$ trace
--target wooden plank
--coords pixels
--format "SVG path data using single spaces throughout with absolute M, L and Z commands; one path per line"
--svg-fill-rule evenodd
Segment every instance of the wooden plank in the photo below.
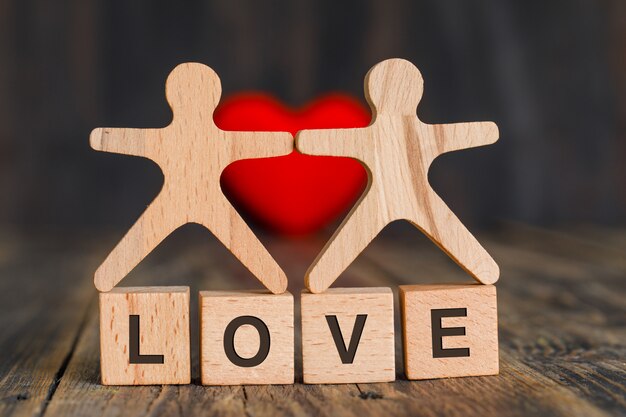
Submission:
M 504 228 L 499 234 L 499 238 L 506 241 L 509 246 L 528 249 L 534 252 L 543 252 L 553 257 L 559 257 L 563 260 L 582 260 L 621 270 L 626 270 L 626 248 L 626 230 L 622 228 L 611 228 L 592 226 L 583 226 L 558 229 L 545 229 L 534 226 L 516 223 L 507 223 L 508 227 Z
M 399 381 L 392 383 L 303 386 L 301 364 L 296 363 L 297 384 L 288 386 L 205 387 L 199 386 L 197 323 L 197 307 L 192 296 L 192 384 L 181 386 L 133 387 L 105 387 L 99 383 L 98 309 L 74 284 L 87 281 L 87 293 L 93 294 L 86 265 L 95 266 L 94 258 L 72 257 L 64 268 L 54 264 L 68 253 L 45 248 L 37 252 L 24 252 L 25 247 L 7 251 L 9 260 L 1 268 L 21 271 L 17 280 L 25 282 L 39 275 L 42 287 L 25 288 L 25 293 L 51 306 L 59 294 L 65 294 L 68 311 L 89 305 L 84 328 L 62 371 L 44 363 L 51 359 L 41 353 L 48 347 L 64 344 L 73 322 L 63 330 L 59 320 L 48 320 L 57 326 L 55 331 L 46 330 L 45 344 L 29 331 L 0 335 L 2 352 L 20 353 L 19 361 L 1 362 L 2 372 L 12 371 L 14 377 L 2 383 L 3 397 L 1 415 L 54 415 L 64 416 L 177 414 L 182 415 L 331 415 L 335 416 L 398 415 L 434 416 L 439 415 L 567 415 L 604 416 L 624 413 L 624 348 L 623 289 L 614 285 L 624 273 L 613 266 L 594 263 L 594 253 L 568 260 L 564 255 L 569 251 L 577 252 L 579 244 L 566 239 L 555 248 L 556 238 L 540 250 L 527 249 L 539 236 L 509 244 L 504 234 L 496 239 L 485 239 L 485 245 L 502 265 L 503 275 L 498 285 L 501 353 L 500 376 L 419 381 L 406 381 L 401 371 L 401 357 L 397 363 Z M 203 241 L 186 239 L 185 245 L 166 245 L 127 278 L 132 285 L 190 285 L 193 293 L 200 289 L 243 289 L 254 283 L 247 271 L 213 239 L 208 245 Z M 373 244 L 336 282 L 344 286 L 394 286 L 400 283 L 436 282 L 454 275 L 451 260 L 428 249 L 413 230 L 408 236 L 385 235 Z M 291 278 L 290 290 L 297 293 L 302 288 L 304 271 L 323 243 L 315 240 L 296 242 L 281 239 L 267 242 L 268 248 Z M 55 375 L 62 377 L 50 395 L 46 386 L 44 395 L 17 402 L 18 388 L 33 387 L 36 380 L 55 381 Z M 6 296 L 17 283 L 1 280 L 2 308 L 13 307 L 15 317 L 28 323 L 36 322 L 31 313 L 20 312 L 18 301 Z M 64 271 L 52 287 L 64 282 L 64 287 L 49 296 L 43 296 L 45 270 Z M 39 269 L 29 265 L 30 259 L 19 253 L 37 253 L 45 260 Z M 296 358 L 299 357 L 300 334 L 296 331 Z M 396 350 L 399 357 L 400 333 L 396 328 Z M 101 254 L 107 250 L 87 248 Z M 36 369 L 33 358 L 43 367 Z
M 0 270 L 0 326 L 0 350 L 2 358 L 0 362 L 0 416 L 28 416 L 41 414 L 55 391 L 72 354 L 79 333 L 83 327 L 87 309 L 95 304 L 96 298 L 89 272 L 95 264 L 93 257 L 89 254 L 93 246 L 84 244 L 80 246 L 70 246 L 62 239 L 48 240 L 49 245 L 25 241 L 14 237 L 4 240 L 11 242 L 10 248 L 2 251 Z

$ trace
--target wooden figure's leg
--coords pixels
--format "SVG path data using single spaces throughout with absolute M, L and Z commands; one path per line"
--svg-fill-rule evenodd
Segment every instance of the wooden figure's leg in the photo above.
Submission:
M 414 285 L 400 286 L 400 294 L 405 364 L 405 371 L 408 379 L 426 379 L 471 376 L 494 375 L 499 373 L 497 303 L 496 288 L 492 285 L 468 284 L 444 284 L 442 285 Z
M 335 232 L 310 267 L 305 276 L 305 286 L 313 293 L 320 293 L 326 290 L 338 277 L 358 256 L 377 235 L 387 223 L 380 219 L 375 200 L 366 194 L 355 206 Z
M 189 287 L 118 287 L 107 293 L 100 293 L 100 331 L 102 384 L 109 385 L 189 384 L 191 375 L 190 352 Z
M 280 294 L 286 291 L 288 283 L 286 275 L 282 269 L 253 232 L 224 196 L 221 202 L 219 218 L 214 221 L 208 221 L 205 225 L 240 261 L 250 272 L 274 294 Z M 247 242 L 243 246 L 241 242 Z
M 408 219 L 412 224 L 421 230 L 449 256 L 475 279 L 482 284 L 494 284 L 499 278 L 500 271 L 498 265 L 457 217 L 434 191 L 430 191 L 427 196 L 429 210 L 428 214 L 422 214 L 422 218 Z
M 109 255 L 96 272 L 94 281 L 97 289 L 103 292 L 109 291 L 133 269 L 157 246 L 170 234 L 181 225 L 176 214 L 170 211 L 163 197 L 159 195 L 126 234 Z
M 320 294 L 312 294 L 304 290 L 301 298 L 303 377 L 304 383 L 358 383 L 387 382 L 395 380 L 394 317 L 393 294 L 390 288 L 373 288 L 331 288 Z
M 294 296 L 288 292 L 278 295 L 264 291 L 201 291 L 199 295 L 200 329 L 200 354 L 201 380 L 203 385 L 279 384 L 294 384 Z

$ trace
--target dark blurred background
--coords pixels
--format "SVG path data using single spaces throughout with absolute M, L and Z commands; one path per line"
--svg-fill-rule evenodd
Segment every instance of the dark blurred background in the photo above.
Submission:
M 290 105 L 299 106 L 330 90 L 353 94 L 364 102 L 362 91 L 363 76 L 374 63 L 390 57 L 403 57 L 416 64 L 425 78 L 425 94 L 419 109 L 420 119 L 432 123 L 493 119 L 500 127 L 500 141 L 493 146 L 445 155 L 431 168 L 431 183 L 461 218 L 472 226 L 491 226 L 505 219 L 547 226 L 576 223 L 625 224 L 626 215 L 626 2 L 622 0 L 485 1 L 399 0 L 347 2 L 322 0 L 278 1 L 0 0 L 0 224 L 22 231 L 55 228 L 66 230 L 124 229 L 131 225 L 159 190 L 162 178 L 158 167 L 147 160 L 92 151 L 87 143 L 90 130 L 98 126 L 161 127 L 169 123 L 171 115 L 164 98 L 164 82 L 171 68 L 184 61 L 198 61 L 213 67 L 221 77 L 225 96 L 245 90 L 268 91 Z

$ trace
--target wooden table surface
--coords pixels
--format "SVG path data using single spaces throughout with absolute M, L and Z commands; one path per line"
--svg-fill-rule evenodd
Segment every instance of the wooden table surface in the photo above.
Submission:
M 369 415 L 454 416 L 478 415 L 483 416 L 522 415 L 603 416 L 626 415 L 626 230 L 581 227 L 564 230 L 544 230 L 518 225 L 505 225 L 501 231 L 476 234 L 500 264 L 502 272 L 498 287 L 500 354 L 500 376 L 420 381 L 408 381 L 403 377 L 399 322 L 396 315 L 397 382 L 391 383 L 328 385 L 313 385 L 202 387 L 198 381 L 197 303 L 195 293 L 201 289 L 241 289 L 255 287 L 256 281 L 213 238 L 194 227 L 177 233 L 128 276 L 123 285 L 190 285 L 192 292 L 192 385 L 182 386 L 109 387 L 99 385 L 98 295 L 92 283 L 93 272 L 120 236 L 66 236 L 52 233 L 28 238 L 8 235 L 0 236 L 0 416 L 159 415 L 240 415 L 261 416 L 288 415 L 365 416 Z M 391 286 L 397 294 L 398 284 L 466 281 L 470 279 L 421 235 L 403 231 L 384 232 L 337 282 L 335 286 Z M 300 240 L 263 239 L 290 277 L 290 291 L 295 294 L 297 310 L 303 273 L 323 243 L 322 239 Z M 296 334 L 296 380 L 301 380 L 299 333 Z

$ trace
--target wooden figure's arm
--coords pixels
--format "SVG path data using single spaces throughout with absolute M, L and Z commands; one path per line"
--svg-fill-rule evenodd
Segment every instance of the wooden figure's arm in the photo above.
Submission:
M 159 148 L 161 129 L 145 129 L 123 128 L 95 128 L 90 135 L 90 145 L 95 150 L 106 152 L 151 158 L 154 150 Z
M 492 122 L 470 122 L 468 123 L 460 123 L 436 125 L 428 125 L 430 133 L 435 137 L 439 153 L 445 153 L 463 149 L 487 145 L 495 143 L 499 137 L 499 131 L 497 125 Z
M 226 136 L 231 143 L 231 149 L 233 153 L 233 160 L 260 158 L 275 157 L 287 155 L 294 150 L 293 137 L 290 132 L 248 132 L 228 131 Z
M 365 136 L 368 128 L 353 128 L 349 129 L 328 129 L 302 130 L 297 133 L 295 142 L 297 150 L 302 153 L 307 155 L 348 157 L 361 159 L 362 149 L 366 144 Z

